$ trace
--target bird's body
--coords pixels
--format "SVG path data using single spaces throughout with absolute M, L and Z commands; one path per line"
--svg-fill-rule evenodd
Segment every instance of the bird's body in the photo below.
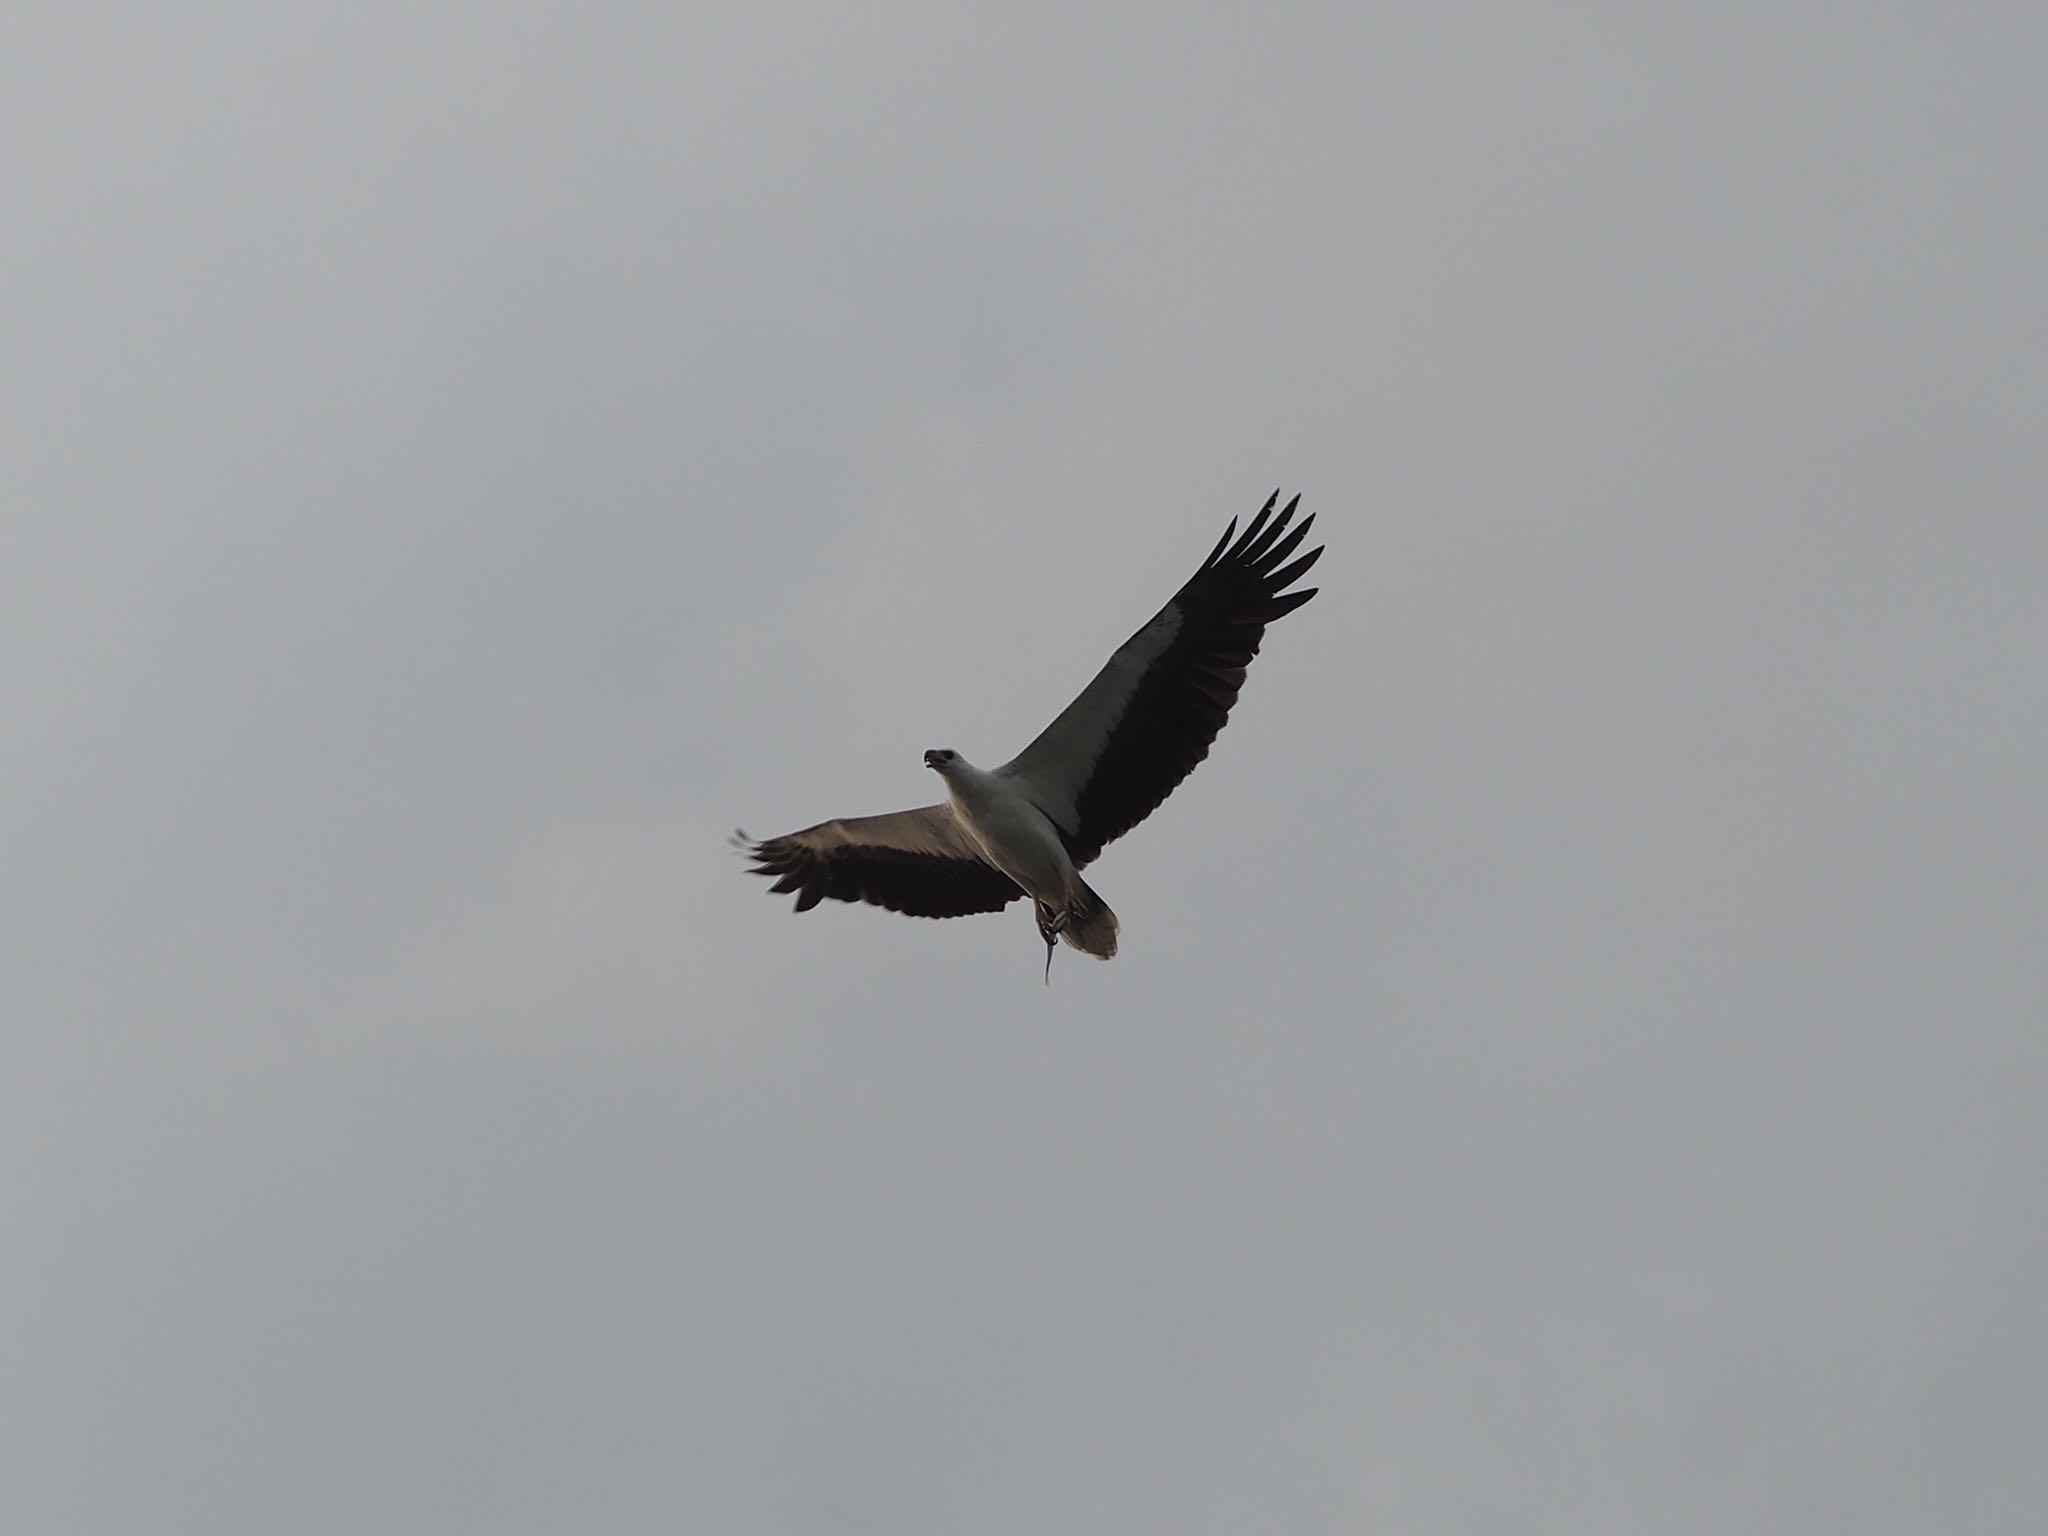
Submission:
M 1032 898 L 1040 932 L 1047 945 L 1047 976 L 1054 944 L 1059 939 L 1102 960 L 1115 955 L 1119 925 L 1114 913 L 1081 878 L 1055 822 L 1033 801 L 1030 783 L 1005 769 L 982 771 L 952 751 L 926 753 L 927 763 L 941 773 L 947 787 L 947 808 L 985 860 Z
M 747 846 L 759 874 L 776 877 L 774 892 L 796 894 L 799 912 L 830 896 L 935 918 L 998 910 L 1020 897 L 1031 897 L 1048 956 L 1059 940 L 1105 960 L 1117 952 L 1118 918 L 1079 875 L 1105 846 L 1147 816 L 1204 757 L 1234 703 L 1266 626 L 1316 594 L 1285 589 L 1321 555 L 1320 547 L 1283 566 L 1312 524 L 1313 516 L 1286 531 L 1299 498 L 1273 517 L 1277 493 L 1234 544 L 1235 522 L 1203 565 L 1158 614 L 1116 651 L 1085 690 L 1018 756 L 994 770 L 975 767 L 950 748 L 926 751 L 925 762 L 945 780 L 946 801 L 884 816 L 839 819 Z
M 933 764 L 945 782 L 948 808 L 985 860 L 1014 881 L 1026 895 L 1047 905 L 1064 906 L 1079 876 L 1052 820 L 1033 803 L 1027 791 L 1003 770 L 982 770 L 955 754 Z

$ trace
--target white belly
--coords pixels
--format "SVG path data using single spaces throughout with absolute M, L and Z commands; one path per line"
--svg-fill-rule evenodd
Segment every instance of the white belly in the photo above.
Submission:
M 954 810 L 989 860 L 1033 897 L 1055 905 L 1065 905 L 1074 871 L 1053 823 L 1023 796 L 996 782 L 971 787 L 949 784 L 949 794 Z

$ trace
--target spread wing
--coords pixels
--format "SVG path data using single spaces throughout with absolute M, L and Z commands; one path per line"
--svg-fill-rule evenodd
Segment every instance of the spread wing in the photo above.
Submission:
M 751 872 L 776 878 L 771 892 L 796 895 L 795 911 L 806 911 L 823 899 L 870 903 L 911 915 L 937 918 L 996 911 L 1023 895 L 1021 888 L 980 856 L 945 803 L 886 815 L 831 820 L 788 835 L 751 843 L 745 849 L 756 862 Z
M 1235 543 L 1235 519 L 1206 562 L 1156 615 L 1118 649 L 1087 687 L 1050 726 L 1001 771 L 1014 776 L 1060 829 L 1077 868 L 1093 860 L 1104 846 L 1143 820 L 1204 759 L 1235 702 L 1267 625 L 1309 600 L 1318 589 L 1285 590 L 1318 560 L 1321 546 L 1284 565 L 1313 525 L 1313 514 L 1288 531 L 1299 497 L 1273 517 L 1277 491 Z

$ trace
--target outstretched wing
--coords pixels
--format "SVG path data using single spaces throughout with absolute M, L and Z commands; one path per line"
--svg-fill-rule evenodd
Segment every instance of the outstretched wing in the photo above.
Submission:
M 1299 496 L 1273 517 L 1277 491 L 1234 544 L 1235 519 L 1207 561 L 1154 618 L 1120 647 L 1087 687 L 1038 738 L 1004 768 L 1058 825 L 1077 868 L 1093 860 L 1104 846 L 1143 820 L 1205 758 L 1239 693 L 1266 626 L 1312 598 L 1317 589 L 1285 590 L 1321 556 L 1321 546 L 1284 565 L 1313 525 L 1313 514 L 1288 531 Z
M 945 803 L 887 815 L 833 820 L 784 836 L 753 843 L 745 849 L 756 862 L 751 872 L 777 878 L 771 892 L 796 895 L 795 911 L 806 911 L 823 899 L 870 903 L 910 915 L 940 918 L 999 910 L 1024 894 L 1011 879 L 981 858 Z

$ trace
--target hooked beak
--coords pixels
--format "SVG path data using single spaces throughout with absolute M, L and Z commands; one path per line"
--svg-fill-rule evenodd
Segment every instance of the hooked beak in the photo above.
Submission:
M 924 763 L 926 767 L 935 769 L 940 765 L 941 757 L 938 750 L 927 750 L 924 754 Z

